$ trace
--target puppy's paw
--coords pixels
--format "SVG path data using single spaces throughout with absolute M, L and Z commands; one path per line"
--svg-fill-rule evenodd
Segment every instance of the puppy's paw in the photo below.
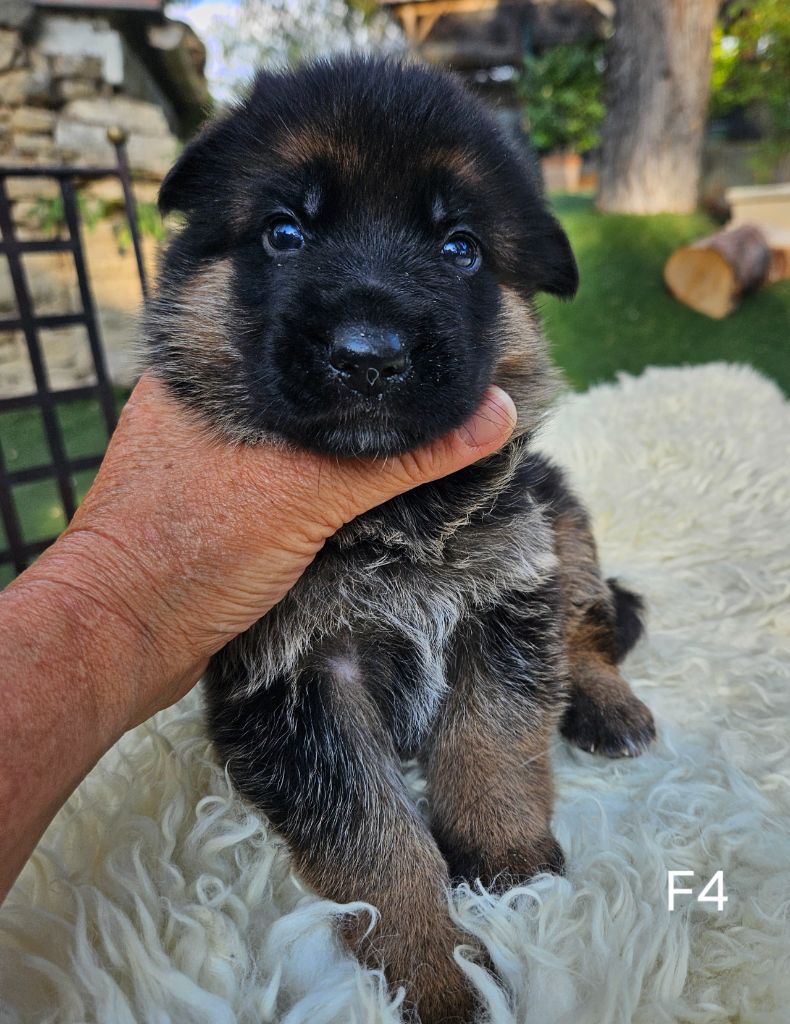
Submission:
M 562 848 L 549 830 L 538 836 L 526 838 L 522 835 L 514 839 L 510 848 L 503 852 L 445 850 L 453 882 L 465 881 L 473 885 L 478 879 L 487 887 L 496 892 L 505 892 L 517 885 L 527 882 L 539 873 L 547 872 L 564 875 L 565 860 Z
M 568 740 L 587 752 L 600 754 L 612 758 L 637 756 L 644 752 L 655 739 L 656 733 L 653 715 L 645 704 L 628 690 L 616 694 L 602 702 L 581 691 L 575 690 L 561 725 L 561 732 Z
M 542 835 L 535 839 L 526 847 L 512 854 L 512 864 L 509 870 L 503 871 L 503 878 L 510 874 L 511 884 L 518 884 L 529 880 L 536 875 L 545 872 L 561 875 L 565 873 L 565 859 L 563 851 L 555 837 L 549 830 Z
M 423 1024 L 473 1024 L 479 1017 L 479 1004 L 464 979 L 453 986 L 441 985 L 427 987 L 419 995 L 412 990 L 407 997 L 407 1007 L 409 998 L 417 998 L 416 1004 L 412 1003 L 405 1019 Z
M 415 900 L 414 892 L 405 891 L 403 905 L 397 917 L 393 918 L 383 913 L 376 930 L 358 940 L 363 918 L 351 918 L 345 923 L 344 938 L 372 968 L 383 968 L 392 991 L 405 988 L 404 1019 L 409 1024 L 472 1024 L 478 1014 L 479 1005 L 473 989 L 454 960 L 456 946 L 475 944 L 471 936 L 457 929 L 446 913 L 446 893 L 443 886 L 428 903 Z M 490 969 L 490 965 L 479 950 L 477 960 Z

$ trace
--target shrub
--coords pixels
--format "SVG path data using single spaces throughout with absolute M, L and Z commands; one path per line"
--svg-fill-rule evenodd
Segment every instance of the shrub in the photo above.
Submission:
M 582 152 L 595 148 L 600 140 L 599 133 L 605 110 L 603 102 L 603 50 L 600 44 L 565 44 L 552 47 L 540 55 L 526 57 L 518 85 L 519 95 L 523 105 L 525 127 L 537 148 L 543 152 L 556 150 Z
M 790 141 L 790 7 L 786 0 L 737 0 L 726 5 L 721 23 L 714 31 L 710 113 L 712 118 L 720 118 L 738 112 L 747 112 L 760 127 L 766 157 L 786 150 Z

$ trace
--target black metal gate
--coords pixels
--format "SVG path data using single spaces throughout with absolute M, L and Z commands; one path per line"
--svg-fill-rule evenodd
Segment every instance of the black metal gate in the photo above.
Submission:
M 109 436 L 116 423 L 115 397 L 109 380 L 84 255 L 75 182 L 112 176 L 119 178 L 124 195 L 124 206 L 144 297 L 148 288 L 123 132 L 114 129 L 107 133 L 116 150 L 117 164 L 111 167 L 39 166 L 24 167 L 0 165 L 0 257 L 6 258 L 17 306 L 17 317 L 0 319 L 0 330 L 23 333 L 36 390 L 32 393 L 0 399 L 0 413 L 27 408 L 39 409 L 51 461 L 19 469 L 9 469 L 0 433 L 0 517 L 6 542 L 0 537 L 0 577 L 8 575 L 8 567 L 19 574 L 57 535 L 26 541 L 14 493 L 20 484 L 53 479 L 67 521 L 77 507 L 73 475 L 81 470 L 95 469 L 101 461 L 103 452 L 69 459 L 55 406 L 80 399 L 97 400 Z M 66 237 L 28 240 L 17 237 L 7 185 L 12 178 L 46 178 L 58 181 Z M 81 311 L 51 315 L 35 315 L 23 258 L 23 254 L 69 252 L 73 255 L 81 307 Z M 51 389 L 39 331 L 81 324 L 86 331 L 96 383 L 59 390 Z

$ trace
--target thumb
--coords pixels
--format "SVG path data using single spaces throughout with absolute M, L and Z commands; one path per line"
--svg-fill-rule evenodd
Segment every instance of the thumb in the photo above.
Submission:
M 335 465 L 337 493 L 344 495 L 340 513 L 345 522 L 405 491 L 455 472 L 498 450 L 511 436 L 517 421 L 516 408 L 510 396 L 499 387 L 490 386 L 476 410 L 460 427 L 424 447 L 384 460 L 349 460 Z

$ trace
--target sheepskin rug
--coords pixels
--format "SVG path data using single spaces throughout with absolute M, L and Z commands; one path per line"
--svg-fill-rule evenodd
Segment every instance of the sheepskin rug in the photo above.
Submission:
M 664 1022 L 770 1024 L 790 1022 L 790 409 L 776 387 L 748 368 L 715 364 L 697 368 L 657 369 L 565 399 L 541 442 L 567 469 L 592 510 L 605 570 L 646 594 L 650 633 L 626 661 L 625 673 L 656 714 L 660 740 L 653 751 L 636 760 L 606 761 L 556 742 L 556 833 L 567 854 L 568 877 L 542 877 L 499 898 L 465 885 L 451 895 L 452 914 L 486 946 L 502 980 L 494 981 L 462 946 L 457 952 L 485 1007 L 481 1020 L 504 1024 L 660 1024 Z M 103 1024 L 331 1024 L 393 1024 L 401 1019 L 401 997 L 389 995 L 379 973 L 362 968 L 335 943 L 332 924 L 345 907 L 316 899 L 291 875 L 288 855 L 262 818 L 233 794 L 223 772 L 212 763 L 195 694 L 124 739 L 91 774 L 51 827 L 0 914 L 0 1020 L 4 1022 L 99 1022 Z M 717 870 L 723 872 L 724 908 L 694 898 Z M 677 897 L 675 912 L 668 911 L 667 877 L 670 870 L 694 871 L 676 883 L 696 893 Z

